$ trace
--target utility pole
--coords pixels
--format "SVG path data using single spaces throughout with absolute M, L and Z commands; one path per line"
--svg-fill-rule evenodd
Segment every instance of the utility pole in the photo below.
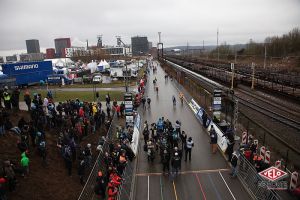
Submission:
M 219 62 L 219 51 L 218 42 L 219 30 L 217 28 L 217 56 Z
M 119 45 L 123 44 L 124 48 L 125 64 L 125 69 L 126 71 L 124 75 L 125 81 L 125 89 L 127 94 L 128 90 L 128 80 L 127 82 L 128 71 L 126 61 L 126 44 L 122 41 L 121 36 L 116 36 L 117 40 L 117 45 Z
M 254 89 L 255 75 L 255 65 L 252 61 L 251 70 L 252 68 L 252 82 L 251 89 L 253 90 Z
M 266 44 L 265 46 L 265 50 L 264 63 L 264 70 L 266 67 L 266 59 L 267 55 Z
M 189 43 L 187 41 L 186 52 L 187 57 L 189 54 Z
M 231 63 L 231 69 L 232 73 L 230 74 L 232 74 L 231 79 L 231 90 L 233 90 L 234 76 L 234 63 Z
M 237 127 L 238 117 L 239 111 L 238 104 L 238 100 L 236 97 L 234 100 L 234 112 L 233 127 L 234 132 L 235 134 Z M 235 137 L 235 138 L 237 137 L 234 133 Z
M 102 42 L 102 34 L 101 34 L 97 36 L 98 41 L 97 42 L 97 46 L 98 48 L 102 48 L 103 47 Z
M 157 48 L 158 58 L 159 60 L 160 54 L 160 46 L 161 48 L 161 56 L 163 59 L 163 43 L 161 41 L 161 32 L 158 32 L 159 40 L 158 45 L 157 43 Z
M 237 52 L 235 50 L 235 64 L 237 61 Z

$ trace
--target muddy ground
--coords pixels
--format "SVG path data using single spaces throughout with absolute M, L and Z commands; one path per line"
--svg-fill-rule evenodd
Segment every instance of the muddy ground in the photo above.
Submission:
M 64 161 L 60 154 L 59 150 L 56 144 L 58 137 L 57 133 L 54 130 L 46 131 L 47 153 L 48 151 L 47 160 L 48 165 L 45 167 L 42 166 L 42 158 L 37 154 L 37 149 L 30 146 L 30 151 L 29 155 L 30 163 L 30 174 L 24 178 L 19 174 L 17 174 L 17 184 L 15 192 L 8 192 L 8 199 L 15 200 L 43 200 L 47 199 L 64 200 L 72 200 L 77 199 L 83 187 L 80 183 L 77 173 L 77 161 L 73 163 L 72 176 L 68 176 L 66 170 Z M 17 141 L 20 137 L 8 131 L 5 136 L 0 138 L 0 161 L 8 159 L 14 161 L 19 168 L 19 163 L 22 155 L 17 147 Z M 94 158 L 96 157 L 97 153 L 95 149 L 97 145 L 100 136 L 105 134 L 104 126 L 102 126 L 101 130 L 97 131 L 96 134 L 91 134 L 84 138 L 80 145 L 85 145 L 88 143 L 92 144 Z M 22 115 L 27 120 L 29 120 L 29 114 L 24 111 L 20 111 L 16 114 L 11 114 L 11 121 L 15 127 Z M 87 176 L 89 172 L 86 171 Z

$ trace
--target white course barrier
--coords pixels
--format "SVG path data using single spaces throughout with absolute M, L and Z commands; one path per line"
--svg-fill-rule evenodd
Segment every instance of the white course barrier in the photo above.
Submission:
M 260 156 L 262 159 L 263 161 L 265 159 L 266 151 L 265 145 L 264 147 L 263 145 L 260 149 Z
M 248 134 L 245 130 L 242 134 L 242 144 L 247 144 L 248 141 L 247 140 Z
M 281 165 L 282 166 L 281 160 L 278 160 L 276 161 L 274 166 L 279 169 L 281 169 Z
M 298 172 L 294 172 L 291 174 L 290 189 L 290 190 L 294 190 L 297 186 L 298 178 L 299 175 Z
M 270 151 L 266 151 L 265 154 L 265 163 L 269 164 L 270 162 Z

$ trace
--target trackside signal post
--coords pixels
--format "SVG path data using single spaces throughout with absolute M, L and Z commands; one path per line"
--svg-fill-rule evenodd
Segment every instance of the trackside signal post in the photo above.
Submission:
M 213 104 L 212 106 L 213 110 L 213 117 L 219 120 L 220 121 L 221 116 L 222 100 L 222 90 L 216 89 L 215 89 L 213 95 L 213 102 L 212 100 Z
M 128 125 L 132 126 L 134 125 L 133 108 L 133 98 L 131 93 L 125 93 L 124 96 L 125 111 L 126 125 L 126 126 Z
M 161 56 L 162 59 L 163 57 L 163 43 L 161 41 L 161 32 L 158 32 L 159 37 L 159 41 L 157 45 L 157 52 L 158 56 L 157 54 L 159 60 Z

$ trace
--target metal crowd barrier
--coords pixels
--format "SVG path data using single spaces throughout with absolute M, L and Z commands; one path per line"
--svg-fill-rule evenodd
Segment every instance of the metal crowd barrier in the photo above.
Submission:
M 97 157 L 92 169 L 81 192 L 79 197 L 78 200 L 91 200 L 96 199 L 96 195 L 94 191 L 94 186 L 96 182 L 96 178 L 98 174 L 99 169 L 100 170 L 105 173 L 106 173 L 105 170 L 106 170 L 104 166 L 104 155 L 106 151 L 109 151 L 109 144 L 106 142 L 105 142 Z M 106 136 L 106 139 L 110 141 L 113 139 L 113 124 L 115 123 L 116 117 L 114 114 L 109 129 Z
M 281 199 L 279 195 L 274 191 L 266 188 L 262 181 L 265 181 L 257 172 L 254 166 L 247 160 L 243 154 L 240 154 L 240 158 L 238 177 L 239 179 L 242 183 L 248 190 L 255 199 L 262 200 L 279 200 Z
M 122 183 L 119 188 L 117 199 L 120 200 L 128 200 L 132 199 L 132 195 L 133 181 L 134 177 L 133 174 L 134 170 L 133 168 L 134 164 L 133 164 L 135 161 L 128 163 L 123 173 L 122 178 L 123 178 Z
M 133 199 L 135 183 L 136 179 L 135 180 L 135 175 L 137 164 L 137 159 L 134 158 L 132 162 L 128 162 L 128 163 L 122 175 L 123 181 L 122 179 L 122 183 L 119 188 L 117 199 L 120 200 L 129 200 Z M 135 120 L 134 125 L 135 123 L 135 128 L 139 129 L 141 121 L 141 119 L 139 115 L 135 118 Z

